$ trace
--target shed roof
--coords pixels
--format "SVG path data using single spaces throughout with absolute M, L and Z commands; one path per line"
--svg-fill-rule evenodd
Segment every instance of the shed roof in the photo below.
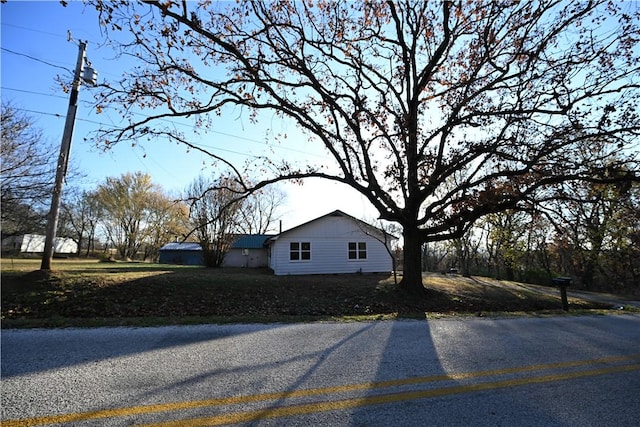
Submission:
M 275 235 L 260 234 L 255 235 L 237 235 L 231 246 L 232 249 L 261 249 L 265 247 L 265 242 Z M 159 249 L 162 251 L 201 251 L 202 249 L 200 244 L 195 242 L 172 242 L 166 244 Z
M 191 242 L 173 242 L 166 244 L 160 248 L 160 251 L 174 250 L 174 251 L 178 250 L 185 251 L 201 251 L 202 249 L 199 243 Z
M 263 249 L 267 240 L 275 235 L 257 234 L 255 235 L 239 235 L 234 241 L 231 246 L 232 249 Z

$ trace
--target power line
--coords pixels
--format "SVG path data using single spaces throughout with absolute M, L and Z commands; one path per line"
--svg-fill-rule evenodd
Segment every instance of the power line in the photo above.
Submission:
M 29 31 L 43 34 L 58 37 L 63 38 L 68 40 L 71 32 L 69 29 L 66 34 L 55 33 L 51 32 L 44 31 L 34 28 L 12 24 L 7 23 L 2 21 L 1 25 Z M 100 44 L 93 40 L 89 40 L 83 37 L 82 40 L 86 41 L 92 44 Z M 87 31 L 82 31 L 85 32 Z
M 293 148 L 270 144 L 266 142 L 218 131 L 210 130 L 207 133 L 211 133 L 259 144 L 275 149 L 283 150 L 314 157 L 323 158 L 328 157 L 313 153 L 307 152 Z M 54 64 L 50 62 L 24 53 L 18 52 L 2 47 L 3 51 L 35 61 L 52 67 L 61 69 L 73 74 L 73 72 L 68 68 Z M 68 34 L 66 35 L 48 32 L 33 28 L 2 22 L 1 25 L 62 38 L 68 38 Z M 259 158 L 261 156 L 251 155 L 231 150 L 203 144 L 193 144 L 203 149 L 210 149 L 248 157 Z M 2 87 L 2 90 L 9 90 L 19 92 L 52 97 L 66 99 L 66 96 L 52 94 L 14 88 Z M 31 113 L 46 115 L 58 118 L 64 118 L 62 114 L 19 108 L 15 109 Z M 112 126 L 112 124 L 90 120 L 88 119 L 76 118 L 76 120 L 101 126 Z M 161 120 L 174 125 L 182 126 L 194 129 L 195 126 L 166 119 Z M 143 117 L 150 117 L 150 116 L 139 113 L 135 113 Z
M 326 158 L 326 156 L 311 153 L 293 148 L 271 145 L 269 143 L 241 136 L 210 130 L 209 133 L 213 133 L 224 136 L 238 139 L 267 146 L 273 148 L 277 148 L 283 150 L 305 155 L 321 158 Z M 60 68 L 72 73 L 72 71 L 64 67 L 56 65 L 32 56 L 7 49 L 3 47 L 2 50 L 6 51 L 13 54 L 26 57 L 53 67 Z M 2 87 L 3 90 L 8 90 L 39 95 L 61 98 L 65 98 L 64 96 L 13 88 L 6 87 Z M 167 119 L 160 119 L 170 124 L 193 128 L 195 126 L 177 122 Z M 33 113 L 49 115 L 59 117 L 63 117 L 58 114 L 42 112 L 30 110 L 25 110 Z M 77 119 L 79 120 L 105 126 L 110 126 L 110 124 L 91 121 L 84 119 Z M 150 116 L 139 113 L 133 113 L 146 118 L 150 117 Z M 23 29 L 27 27 L 19 27 Z
M 27 90 L 21 89 L 19 89 L 3 86 L 0 89 L 4 91 L 5 90 L 13 91 L 37 95 L 47 96 L 64 99 L 68 99 L 68 97 L 67 96 L 51 94 L 46 93 Z
M 283 150 L 305 155 L 321 158 L 327 158 L 325 156 L 300 150 L 294 148 L 271 145 L 269 143 L 241 136 L 210 130 L 209 133 L 213 133 L 224 136 L 238 139 L 267 146 L 273 148 L 277 148 Z M 3 47 L 1 49 L 13 54 L 26 57 L 35 61 L 43 63 L 50 66 L 63 69 L 73 74 L 72 71 L 64 67 L 56 65 L 32 56 L 7 49 Z M 3 87 L 4 90 L 10 90 L 27 93 L 61 98 L 65 98 L 64 96 L 12 88 Z M 194 126 L 169 120 L 170 119 L 160 119 L 170 124 L 193 128 Z M 64 117 L 58 114 L 22 109 L 26 111 L 39 114 L 51 115 L 57 117 Z M 104 126 L 110 126 L 110 124 L 92 121 L 85 119 L 79 119 L 77 120 Z M 139 113 L 133 113 L 146 118 L 150 117 L 150 116 Z M 25 27 L 17 27 L 20 28 L 29 29 Z M 233 151 L 226 150 L 232 153 Z
M 67 39 L 67 41 L 75 41 L 75 39 L 71 37 L 71 33 L 70 31 L 65 35 L 54 33 L 42 31 L 35 29 L 11 24 L 1 23 L 1 25 L 13 27 L 44 34 L 51 35 Z M 30 59 L 50 65 L 55 67 L 62 68 L 68 71 L 72 74 L 74 73 L 70 69 L 55 65 L 45 61 L 38 58 L 33 57 L 23 53 L 11 51 L 11 50 L 3 48 L 6 51 L 17 55 L 24 56 Z M 82 40 L 86 41 L 88 43 L 94 44 L 100 47 L 101 43 L 99 42 L 88 40 L 83 38 Z M 109 75 L 118 76 L 118 75 L 106 73 L 101 74 Z
M 48 32 L 32 28 L 17 25 L 4 22 L 2 22 L 1 25 L 4 26 L 16 28 L 30 31 L 58 37 L 68 38 L 65 34 L 64 36 L 60 34 Z
M 316 154 L 293 148 L 271 145 L 269 143 L 245 137 L 218 131 L 210 130 L 207 132 L 238 139 L 267 146 L 273 148 L 277 148 L 283 150 L 305 155 L 321 158 L 326 158 L 326 156 Z M 66 98 L 64 96 L 8 87 L 2 87 L 3 90 L 8 90 L 31 94 L 61 98 Z M 60 68 L 71 72 L 71 70 L 25 54 L 2 48 L 2 50 L 40 62 L 50 66 Z M 171 124 L 192 128 L 195 126 L 177 122 L 167 119 L 161 119 L 161 120 Z M 39 114 L 51 115 L 57 117 L 64 117 L 58 114 L 24 109 L 22 110 Z M 83 119 L 78 119 L 78 120 L 103 126 L 110 126 L 110 124 Z M 150 117 L 150 116 L 139 113 L 133 113 L 146 118 Z
M 265 145 L 265 146 L 293 152 L 297 153 L 317 157 L 324 158 L 327 156 L 323 156 L 316 154 L 299 150 L 293 148 L 274 145 L 270 145 L 269 143 L 257 140 L 235 135 L 230 134 L 218 131 L 210 130 L 209 133 L 213 133 L 225 136 L 239 139 L 254 143 Z
M 16 52 L 12 50 L 2 47 L 2 50 L 15 55 L 22 56 L 27 58 L 53 67 L 62 69 L 72 74 L 73 74 L 73 71 L 65 67 L 57 65 L 51 63 L 24 53 Z
M 273 145 L 266 142 L 218 131 L 209 130 L 208 133 L 212 133 L 228 137 L 234 138 L 275 148 L 295 153 L 321 158 L 327 158 L 327 155 L 320 155 L 293 148 Z M 2 50 L 6 51 L 13 54 L 26 57 L 35 61 L 43 63 L 50 66 L 63 69 L 73 74 L 70 69 L 56 65 L 32 56 L 7 49 L 3 47 Z M 26 30 L 54 36 L 68 38 L 68 35 L 64 35 L 47 32 L 32 28 L 6 23 L 2 23 L 2 25 Z M 5 89 L 54 97 L 66 98 L 59 95 L 48 94 L 10 88 Z M 165 119 L 161 120 L 176 125 L 194 128 L 194 126 Z M 111 126 L 106 123 L 96 122 L 84 119 L 78 119 L 78 120 L 105 126 Z M 63 117 L 60 115 L 49 113 L 30 111 L 35 113 L 53 115 L 57 117 Z M 147 118 L 150 116 L 139 113 L 134 113 Z
M 68 68 L 54 64 L 48 61 L 40 59 L 30 55 L 19 52 L 14 51 L 6 48 L 1 48 L 3 50 L 16 55 L 26 57 L 32 60 L 43 63 L 50 66 L 63 69 L 67 71 L 71 74 L 74 73 Z M 101 73 L 105 75 L 118 76 L 119 75 L 106 72 L 107 73 Z M 87 63 L 91 64 L 90 58 L 86 58 Z
M 194 143 L 193 145 L 205 149 L 211 149 L 215 150 L 243 156 L 248 157 L 259 158 L 260 156 L 253 155 L 218 147 L 209 145 L 201 144 Z M 39 114 L 51 116 L 59 118 L 64 118 L 64 116 L 58 113 L 53 113 L 34 110 L 22 108 L 14 108 L 21 111 L 35 114 Z M 109 126 L 109 124 L 103 122 L 99 122 L 87 119 L 76 118 L 76 120 L 99 125 L 105 126 Z M 229 136 L 233 137 L 233 135 L 229 135 Z
M 327 156 L 320 155 L 313 153 L 307 152 L 293 148 L 275 145 L 271 145 L 266 142 L 214 130 L 211 130 L 207 133 L 211 133 L 237 139 L 244 140 L 248 142 L 264 145 L 271 148 L 302 154 L 319 158 L 327 158 Z M 234 154 L 240 154 L 249 157 L 258 157 L 255 156 L 213 146 L 210 146 L 202 144 L 193 144 L 202 148 L 209 148 Z M 22 108 L 15 108 L 25 112 L 53 116 L 59 118 L 64 118 L 64 116 L 58 113 L 53 113 L 33 110 Z M 89 119 L 77 118 L 76 120 L 98 125 L 103 126 L 112 126 L 112 124 L 90 120 Z M 6 89 L 47 96 L 65 97 L 37 92 L 2 87 L 2 89 Z M 193 128 L 193 126 L 188 124 L 173 121 L 166 119 L 161 120 L 178 126 Z M 140 113 L 135 114 L 145 117 L 150 117 Z
M 31 113 L 52 116 L 58 118 L 64 118 L 67 117 L 59 113 L 53 113 L 34 110 L 24 108 L 14 107 L 17 110 Z M 99 125 L 108 126 L 108 124 L 107 123 L 99 122 L 87 119 L 80 118 L 76 118 L 76 120 Z

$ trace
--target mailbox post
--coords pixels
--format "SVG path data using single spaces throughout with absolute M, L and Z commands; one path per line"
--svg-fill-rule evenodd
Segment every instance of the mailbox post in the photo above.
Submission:
M 567 295 L 566 288 L 572 284 L 572 278 L 568 277 L 558 277 L 552 279 L 553 285 L 559 287 L 561 295 L 562 307 L 564 311 L 568 311 L 569 309 Z

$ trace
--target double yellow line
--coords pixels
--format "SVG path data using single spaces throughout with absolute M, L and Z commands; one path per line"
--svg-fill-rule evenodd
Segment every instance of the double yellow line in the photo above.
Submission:
M 4 420 L 0 423 L 2 427 L 22 427 L 77 422 L 99 419 L 131 416 L 173 411 L 274 400 L 280 400 L 358 391 L 367 391 L 444 381 L 451 381 L 551 370 L 586 367 L 602 364 L 616 364 L 595 369 L 566 372 L 546 375 L 460 385 L 423 390 L 417 390 L 343 399 L 274 407 L 258 410 L 228 413 L 214 416 L 147 424 L 146 427 L 163 427 L 184 426 L 188 427 L 220 425 L 337 410 L 341 410 L 372 405 L 427 398 L 557 381 L 640 370 L 640 363 L 618 364 L 640 359 L 639 354 L 573 361 L 454 374 L 448 374 L 318 388 L 311 389 L 259 394 L 140 406 L 11 420 Z

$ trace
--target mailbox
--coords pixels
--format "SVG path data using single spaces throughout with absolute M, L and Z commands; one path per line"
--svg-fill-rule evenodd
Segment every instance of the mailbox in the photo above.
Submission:
M 560 288 L 562 307 L 565 312 L 569 310 L 566 288 L 572 284 L 572 277 L 558 277 L 552 279 L 552 284 Z
M 566 287 L 572 285 L 572 278 L 570 277 L 556 277 L 558 278 L 553 278 L 552 281 L 553 285 L 560 287 Z

